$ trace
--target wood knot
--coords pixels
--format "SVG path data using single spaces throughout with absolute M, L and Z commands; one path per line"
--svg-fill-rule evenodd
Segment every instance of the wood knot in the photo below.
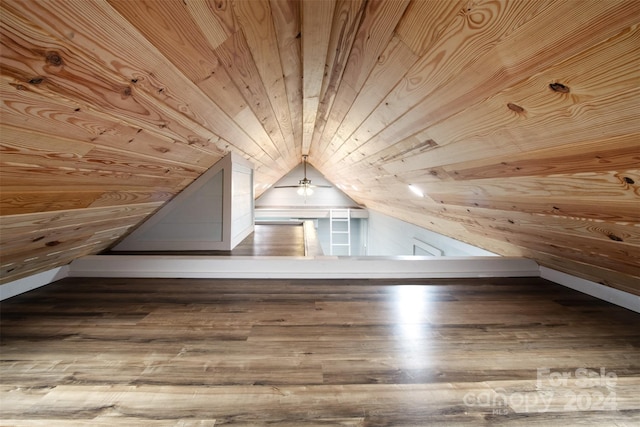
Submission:
M 555 82 L 556 83 L 553 83 L 549 84 L 550 89 L 554 91 L 554 92 L 565 93 L 569 93 L 570 91 L 569 87 L 568 87 L 563 84 Z
M 625 183 L 630 184 L 635 184 L 635 182 L 632 178 L 628 177 L 624 177 L 623 180 L 624 178 Z
M 132 92 L 130 87 L 126 87 L 122 90 L 122 94 L 127 97 L 130 96 L 131 96 Z
M 59 245 L 62 242 L 60 242 L 56 240 L 54 241 L 50 241 L 45 244 L 46 246 L 51 247 Z
M 426 147 L 433 147 L 437 145 L 437 143 L 432 139 L 427 139 L 422 145 Z
M 157 151 L 164 154 L 170 151 L 171 150 L 165 147 L 159 147 L 153 146 L 152 148 Z
M 520 106 L 512 103 L 508 103 L 507 106 L 509 109 L 517 113 L 522 113 L 526 110 Z
M 46 55 L 46 62 L 51 65 L 55 66 L 59 66 L 63 65 L 63 61 L 60 55 L 56 52 L 48 52 Z
M 614 241 L 622 242 L 624 240 L 618 236 L 611 233 L 609 235 L 608 233 L 608 238 L 609 238 Z
M 39 76 L 37 77 L 35 77 L 29 80 L 28 83 L 31 84 L 37 85 L 42 83 L 44 80 L 44 78 Z

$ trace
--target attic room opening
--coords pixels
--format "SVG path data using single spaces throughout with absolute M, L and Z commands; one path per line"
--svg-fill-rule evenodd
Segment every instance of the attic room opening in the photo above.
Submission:
M 114 251 L 178 252 L 183 251 L 230 251 L 252 233 L 257 225 L 266 226 L 282 225 L 301 226 L 306 221 L 313 225 L 304 227 L 303 238 L 316 240 L 320 250 L 312 250 L 312 255 L 347 256 L 429 256 L 491 256 L 495 254 L 363 207 L 342 191 L 344 185 L 331 183 L 312 165 L 302 162 L 254 200 L 253 166 L 250 162 L 235 154 L 229 154 L 215 165 L 115 246 Z M 313 192 L 299 191 L 301 182 Z M 283 230 L 278 226 L 272 230 Z

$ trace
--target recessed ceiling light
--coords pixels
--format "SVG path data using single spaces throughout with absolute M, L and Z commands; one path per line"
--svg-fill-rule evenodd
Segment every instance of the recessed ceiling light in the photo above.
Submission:
M 409 184 L 409 189 L 415 194 L 420 197 L 424 197 L 424 195 L 420 189 L 415 186 L 411 184 Z

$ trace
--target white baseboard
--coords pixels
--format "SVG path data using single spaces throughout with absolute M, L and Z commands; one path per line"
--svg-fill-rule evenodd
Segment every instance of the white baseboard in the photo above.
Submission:
M 61 267 L 56 268 L 40 273 L 20 279 L 0 285 L 0 301 L 4 300 L 51 283 L 69 276 L 69 266 L 66 265 Z
M 540 269 L 540 277 L 595 297 L 600 299 L 636 312 L 640 313 L 640 296 L 635 295 L 591 281 L 573 276 L 565 273 L 541 266 Z

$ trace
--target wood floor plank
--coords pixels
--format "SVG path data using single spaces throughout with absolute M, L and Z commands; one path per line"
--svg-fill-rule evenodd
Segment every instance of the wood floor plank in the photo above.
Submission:
M 116 425 L 139 426 L 348 426 L 503 425 L 513 426 L 586 425 L 613 426 L 638 425 L 640 418 L 640 333 L 637 327 L 640 315 L 538 278 L 518 278 L 377 280 L 103 279 L 69 278 L 2 302 L 0 345 L 0 424 L 9 426 Z

